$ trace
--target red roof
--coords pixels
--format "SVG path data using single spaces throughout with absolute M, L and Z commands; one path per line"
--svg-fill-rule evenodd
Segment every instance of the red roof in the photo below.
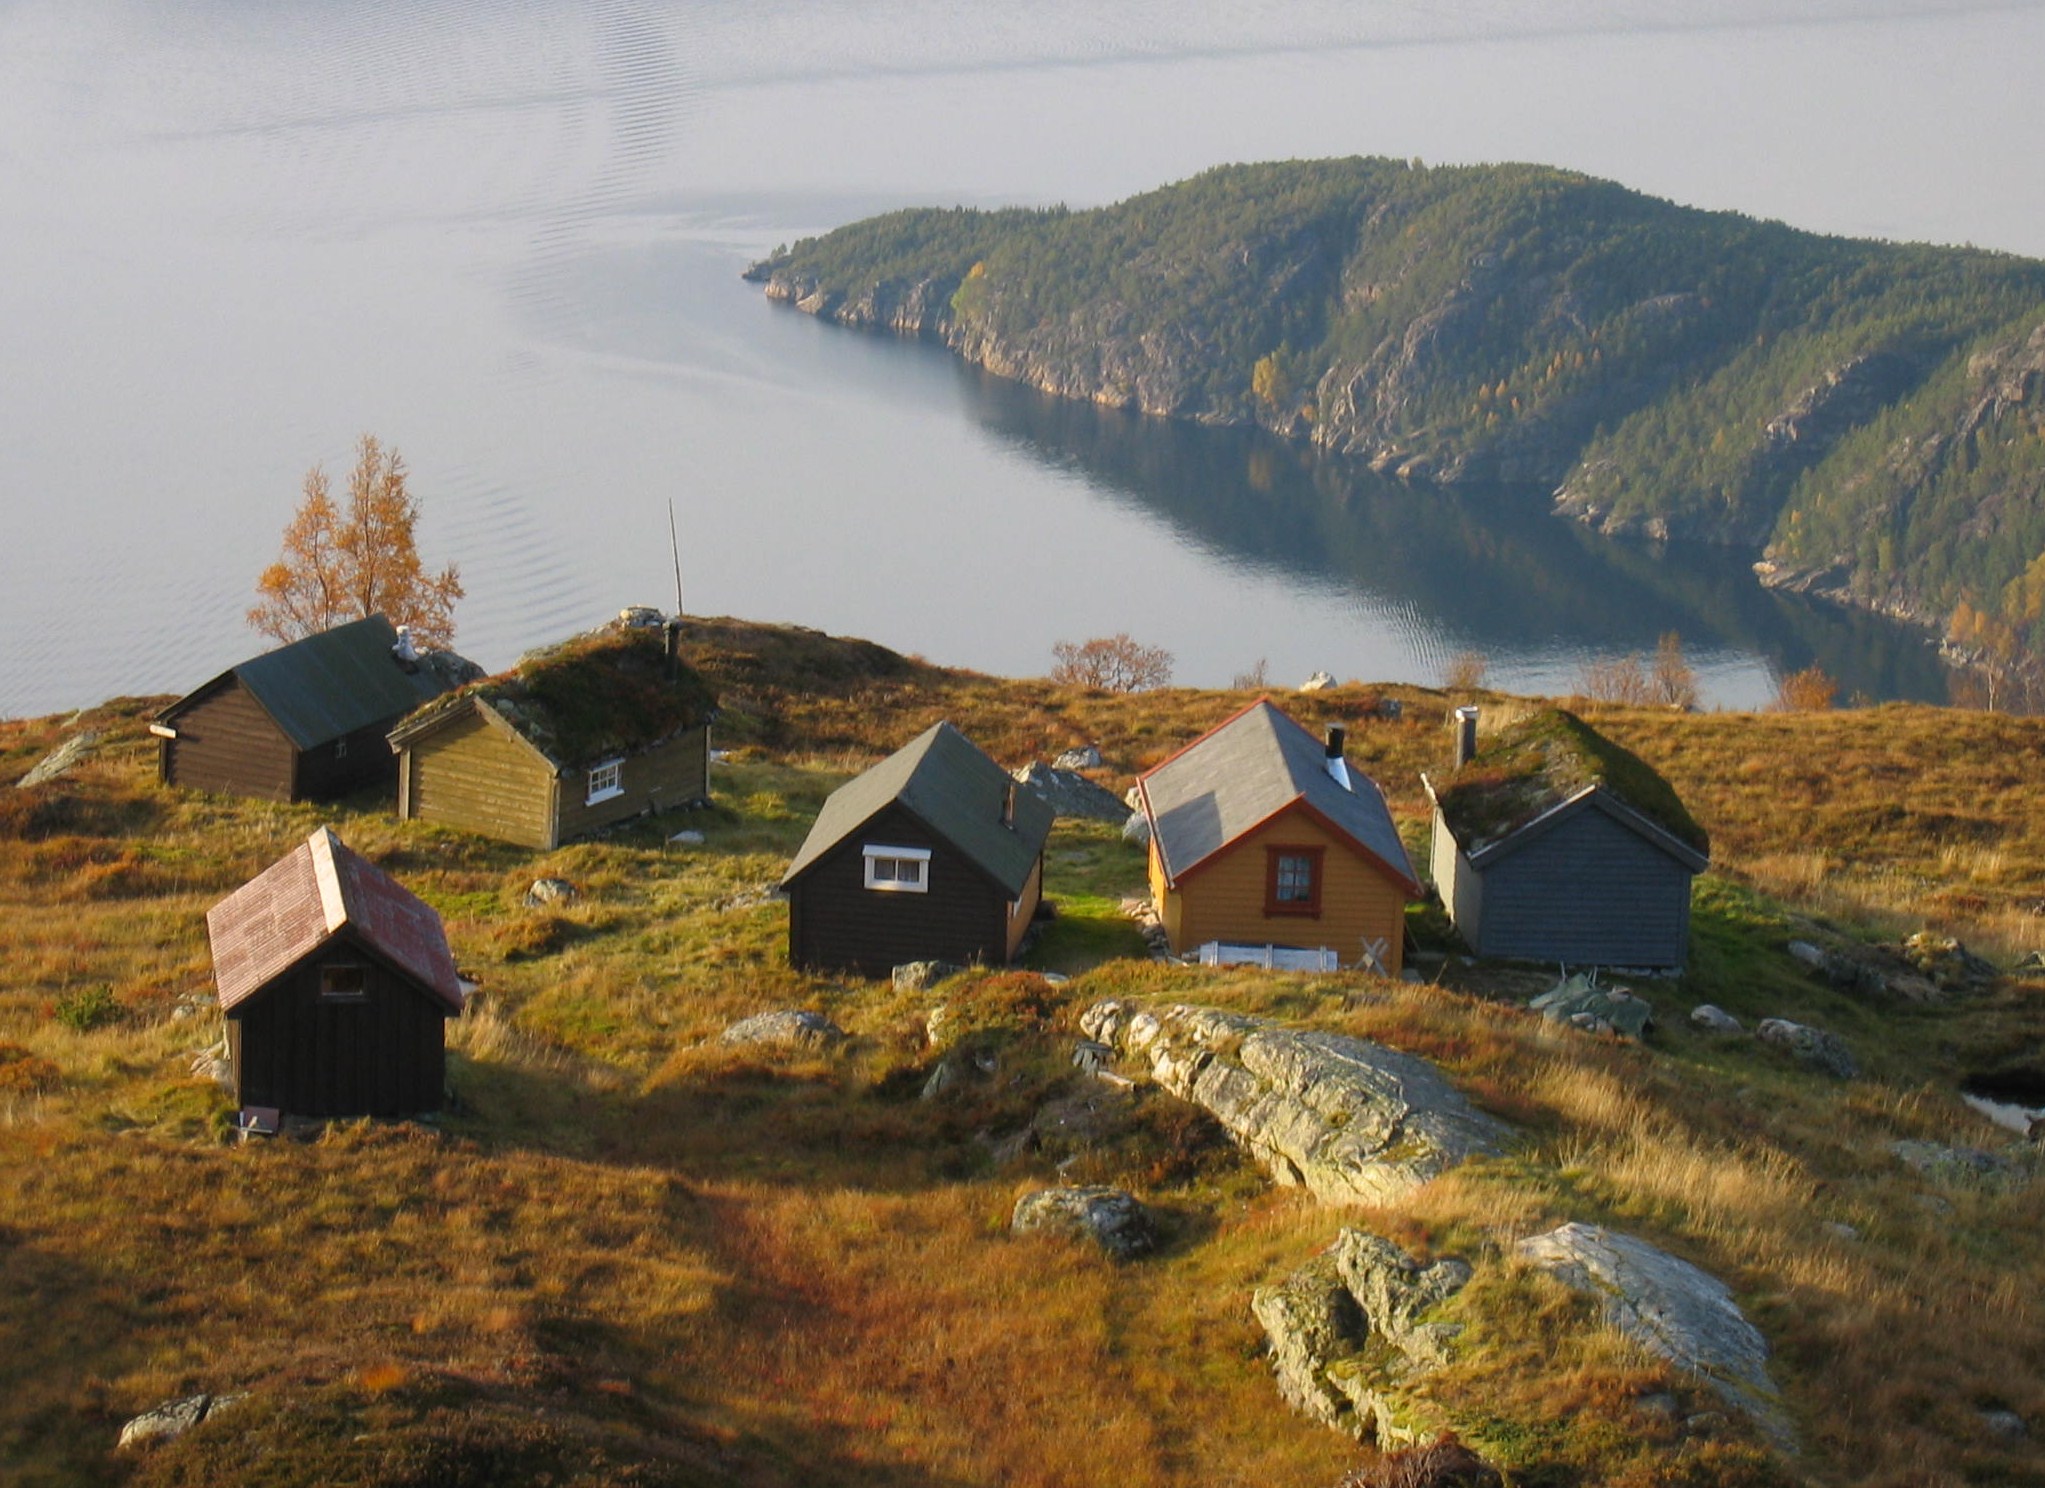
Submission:
M 228 1011 L 344 929 L 351 928 L 359 941 L 395 965 L 454 1012 L 461 1012 L 463 995 L 440 918 L 431 907 L 321 827 L 302 844 L 210 910 L 207 919 L 220 1006 Z

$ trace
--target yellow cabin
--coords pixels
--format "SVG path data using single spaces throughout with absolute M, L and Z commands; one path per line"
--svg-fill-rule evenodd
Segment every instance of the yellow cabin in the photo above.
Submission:
M 1331 728 L 1327 746 L 1264 698 L 1143 775 L 1137 785 L 1150 830 L 1149 868 L 1152 896 L 1175 954 L 1209 944 L 1330 950 L 1342 962 L 1397 976 L 1402 964 L 1405 907 L 1421 890 L 1378 786 L 1343 760 L 1343 730 Z

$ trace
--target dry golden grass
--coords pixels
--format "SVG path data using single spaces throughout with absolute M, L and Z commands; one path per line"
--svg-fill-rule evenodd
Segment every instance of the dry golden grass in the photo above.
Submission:
M 110 744 L 61 786 L 0 799 L 0 1320 L 12 1360 L 0 1401 L 0 1476 L 25 1483 L 826 1482 L 859 1485 L 1333 1483 L 1358 1452 L 1278 1405 L 1246 1299 L 1353 1222 L 1478 1263 L 1471 1351 L 1437 1389 L 1529 1483 L 1766 1482 L 1748 1438 L 1680 1439 L 1633 1405 L 1645 1389 L 1697 1392 L 1588 1322 L 1582 1304 L 1506 1260 L 1509 1241 L 1569 1218 L 1610 1221 L 1724 1276 L 1771 1337 L 1813 1483 L 2045 1482 L 2037 1447 L 1993 1439 L 1977 1413 L 1996 1406 L 2045 1422 L 2041 1195 L 1920 1180 L 1888 1155 L 1891 1139 L 1989 1140 L 1951 1093 L 1959 1074 L 2040 1037 L 2039 999 L 2023 984 L 1964 1007 L 1871 1008 L 1804 981 L 1780 953 L 1796 911 L 1912 930 L 1929 918 L 2007 954 L 2038 943 L 2028 905 L 2045 898 L 2045 725 L 1923 708 L 1741 717 L 1609 708 L 1595 720 L 1669 776 L 1711 832 L 1720 872 L 1700 888 L 1697 963 L 1683 983 L 1646 985 L 1664 1026 L 1649 1051 L 1559 1032 L 1508 1004 L 1444 987 L 1107 964 L 1059 990 L 1020 976 L 925 995 L 789 971 L 782 908 L 762 897 L 829 788 L 941 715 L 1010 761 L 1095 741 L 1114 788 L 1242 705 L 1242 696 L 1180 689 L 1127 698 L 947 672 L 805 635 L 721 626 L 703 641 L 739 761 L 721 771 L 703 850 L 669 849 L 670 820 L 542 855 L 391 820 L 368 801 L 326 811 L 157 793 L 136 702 L 101 709 Z M 461 964 L 486 990 L 450 1033 L 459 1106 L 440 1129 L 342 1124 L 317 1141 L 225 1146 L 223 1097 L 188 1065 L 217 1036 L 202 912 L 325 819 L 441 909 Z M 1431 1058 L 1526 1135 L 1511 1155 L 1457 1170 L 1394 1210 L 1334 1214 L 1263 1182 L 1175 1102 L 1139 1098 L 1090 1138 L 1003 1145 L 1074 1084 L 1065 1059 L 1078 1008 L 1104 994 L 1209 1001 L 1381 1039 Z M 1060 1175 L 1133 1185 L 1166 1219 L 1162 1254 L 1133 1266 L 1006 1235 L 1015 1197 Z M 1379 722 L 1377 691 L 1345 687 L 1295 709 L 1308 723 L 1337 718 L 1409 827 L 1447 747 L 1441 694 L 1395 687 L 1405 719 Z M 1755 1047 L 1692 1034 L 1680 1014 L 1707 997 L 1744 1016 L 1776 1010 L 1846 1032 L 1871 1077 L 1842 1087 Z M 174 1393 L 248 1388 L 248 1413 L 139 1462 L 108 1452 L 120 1419 Z M 818 1008 L 855 1035 L 837 1056 L 727 1049 L 713 1040 L 735 1018 L 775 1005 Z M 1141 860 L 1107 834 L 1061 836 L 1049 891 L 1096 901 L 1138 888 Z M 924 1022 L 939 997 L 999 1073 L 926 1104 Z M 12 779 L 67 731 L 57 720 L 0 725 L 0 780 Z M 569 877 L 582 897 L 541 915 L 520 898 L 537 876 Z M 57 1011 L 108 988 L 109 1020 L 74 1028 Z M 1487 728 L 1522 705 L 1486 699 Z

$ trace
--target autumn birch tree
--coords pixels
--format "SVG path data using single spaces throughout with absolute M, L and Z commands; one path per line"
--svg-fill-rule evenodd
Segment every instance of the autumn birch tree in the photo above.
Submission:
M 421 645 L 450 646 L 454 631 L 452 608 L 464 592 L 452 563 L 437 574 L 426 573 L 414 540 L 421 502 L 408 491 L 408 473 L 400 454 L 366 433 L 360 441 L 345 514 L 334 504 L 325 470 L 317 465 L 305 477 L 302 503 L 284 533 L 280 559 L 258 578 L 259 601 L 248 613 L 249 624 L 264 633 L 287 643 L 378 612 L 409 630 Z

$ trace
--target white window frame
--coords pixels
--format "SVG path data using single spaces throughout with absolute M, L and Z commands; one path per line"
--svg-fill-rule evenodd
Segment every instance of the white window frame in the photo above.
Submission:
M 615 798 L 623 794 L 622 774 L 623 756 L 597 763 L 588 772 L 585 804 L 592 805 Z
M 930 849 L 879 844 L 863 845 L 864 887 L 876 891 L 928 893 Z M 913 881 L 901 877 L 894 870 L 885 878 L 876 876 L 876 865 L 882 861 L 897 866 L 912 862 L 918 865 L 917 875 Z

